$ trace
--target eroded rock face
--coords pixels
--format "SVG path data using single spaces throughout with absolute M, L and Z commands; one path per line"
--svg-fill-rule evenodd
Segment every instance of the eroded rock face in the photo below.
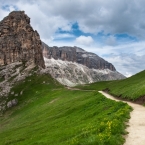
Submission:
M 20 82 L 25 82 L 25 80 L 26 78 L 35 74 L 39 75 L 40 70 L 46 70 L 39 67 L 37 67 L 36 64 L 32 63 L 28 61 L 24 66 L 22 62 L 16 62 L 6 65 L 1 66 L 0 69 L 0 117 L 6 109 L 16 105 L 16 103 L 19 99 L 23 93 L 25 89 L 25 87 L 23 88 L 18 92 L 13 91 L 12 88 L 17 84 Z M 18 99 L 17 101 L 14 99 Z M 31 81 L 30 79 L 29 81 Z
M 33 61 L 35 64 L 40 66 L 44 68 L 45 67 L 43 57 L 42 55 L 41 42 L 38 32 L 33 30 L 33 29 L 30 24 L 30 18 L 23 12 L 25 11 L 14 11 L 12 12 L 0 22 L 0 66 L 10 64 L 14 62 L 22 62 L 24 63 L 28 61 Z
M 65 61 L 59 60 L 55 60 L 54 58 L 48 59 L 44 57 L 46 68 L 47 69 L 43 69 L 42 72 L 51 74 L 51 76 L 61 83 L 61 84 L 69 86 L 73 86 L 81 84 L 87 84 L 95 82 L 102 81 L 116 80 L 125 79 L 125 78 L 123 75 L 116 71 L 112 71 L 109 69 L 102 69 L 104 70 L 96 69 L 91 69 L 84 65 L 76 63 L 76 62 Z
M 97 55 L 93 53 L 88 52 L 80 48 L 76 47 L 66 47 L 68 46 L 61 47 L 53 46 L 55 47 L 50 47 L 44 43 L 42 43 L 43 51 L 43 56 L 48 59 L 53 58 L 57 60 L 58 59 L 68 61 L 74 62 L 87 66 L 88 68 L 101 69 L 101 70 L 108 69 L 112 71 L 116 71 L 115 67 L 110 63 L 106 61 Z

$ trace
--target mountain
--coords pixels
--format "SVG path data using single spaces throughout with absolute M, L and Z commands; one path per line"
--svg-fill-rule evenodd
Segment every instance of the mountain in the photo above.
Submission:
M 63 47 L 59 47 L 53 46 L 55 47 L 50 47 L 44 43 L 42 43 L 43 54 L 46 68 L 45 71 L 51 74 L 53 78 L 57 79 L 62 84 L 70 86 L 74 86 L 78 84 L 84 84 L 91 83 L 99 81 L 103 81 L 114 80 L 123 79 L 126 77 L 116 71 L 115 67 L 110 63 L 106 61 L 97 55 L 93 53 L 88 52 L 80 48 L 76 47 L 69 47 L 65 46 Z
M 102 69 L 100 70 L 108 69 L 112 71 L 114 71 L 116 70 L 114 66 L 110 63 L 106 61 L 97 55 L 93 53 L 89 52 L 86 51 L 81 48 L 75 46 L 73 47 L 63 46 L 65 47 L 61 47 L 53 46 L 55 47 L 50 47 L 46 44 L 44 42 L 42 43 L 43 47 L 43 56 L 49 59 L 52 58 L 56 59 L 57 60 L 59 59 L 65 61 L 76 62 L 76 63 L 84 65 L 91 69 Z
M 30 24 L 30 18 L 23 12 L 25 11 L 14 11 L 12 12 L 0 22 L 0 65 L 5 65 L 10 64 L 16 62 L 22 62 L 24 63 L 29 62 L 33 62 L 37 65 L 41 66 L 41 67 L 45 68 L 44 62 L 42 54 L 41 45 L 41 41 L 38 32 L 33 30 L 33 29 Z

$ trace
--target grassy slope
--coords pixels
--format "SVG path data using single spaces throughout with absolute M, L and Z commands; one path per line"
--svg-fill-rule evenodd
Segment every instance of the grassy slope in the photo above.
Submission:
M 110 93 L 115 95 L 120 96 L 123 98 L 129 99 L 134 101 L 135 100 L 142 96 L 145 96 L 145 71 L 143 71 L 131 77 L 124 80 L 118 81 L 114 83 L 110 84 L 111 85 L 107 87 L 110 89 Z
M 23 89 L 23 94 L 18 96 L 19 103 L 18 105 L 8 110 L 0 120 L 0 145 L 38 145 L 36 144 L 44 145 L 66 145 L 70 144 L 75 145 L 119 145 L 123 144 L 124 140 L 121 135 L 125 133 L 125 127 L 124 123 L 129 117 L 129 113 L 131 109 L 128 105 L 121 102 L 117 102 L 107 99 L 96 91 L 97 92 L 75 91 L 71 91 L 66 89 L 50 77 L 45 75 L 41 76 L 35 76 L 35 75 L 26 79 L 26 81 L 15 86 L 12 91 L 19 94 Z M 16 98 L 11 95 L 11 99 Z M 42 83 L 45 81 L 45 84 Z
M 129 78 L 123 80 L 113 81 L 103 82 L 99 82 L 84 86 L 77 86 L 82 89 L 97 90 L 102 90 L 106 88 L 108 88 L 110 90 L 109 93 L 116 96 L 121 96 L 123 98 L 127 99 L 132 100 L 134 101 L 142 96 L 145 96 L 145 71 L 143 71 Z

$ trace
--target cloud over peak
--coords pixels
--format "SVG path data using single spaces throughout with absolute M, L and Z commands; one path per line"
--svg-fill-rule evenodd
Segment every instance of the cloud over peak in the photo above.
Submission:
M 76 38 L 76 43 L 79 44 L 88 46 L 92 44 L 93 42 L 93 38 L 90 36 L 82 36 L 82 35 Z

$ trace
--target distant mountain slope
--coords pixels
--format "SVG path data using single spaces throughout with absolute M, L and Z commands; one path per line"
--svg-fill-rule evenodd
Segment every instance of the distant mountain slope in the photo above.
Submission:
M 50 47 L 44 43 L 42 43 L 43 45 L 43 54 L 46 67 L 46 71 L 51 74 L 53 78 L 57 79 L 62 84 L 70 86 L 74 86 L 78 84 L 86 84 L 100 81 L 117 80 L 123 79 L 126 77 L 116 71 L 115 67 L 110 63 L 101 58 L 97 55 L 93 53 L 88 52 L 80 48 L 76 47 Z
M 69 61 L 55 60 L 54 58 L 48 59 L 44 57 L 44 59 L 46 67 L 45 71 L 51 74 L 53 78 L 54 78 L 60 82 L 61 84 L 69 86 L 74 86 L 78 84 L 86 84 L 101 81 L 113 80 L 120 79 L 124 78 L 124 76 L 116 71 L 112 71 L 108 69 L 101 70 L 99 69 L 91 69 L 81 64 L 74 62 Z
M 93 53 L 89 52 L 86 51 L 81 48 L 75 46 L 73 47 L 63 46 L 65 47 L 61 47 L 53 46 L 55 47 L 50 47 L 46 44 L 44 42 L 42 43 L 43 47 L 43 56 L 49 59 L 52 58 L 56 59 L 56 60 L 58 59 L 68 61 L 74 62 L 87 66 L 87 67 L 93 69 L 91 68 L 98 69 L 111 69 L 109 70 L 114 71 L 116 70 L 114 66 L 110 63 L 104 60 L 104 59 Z

